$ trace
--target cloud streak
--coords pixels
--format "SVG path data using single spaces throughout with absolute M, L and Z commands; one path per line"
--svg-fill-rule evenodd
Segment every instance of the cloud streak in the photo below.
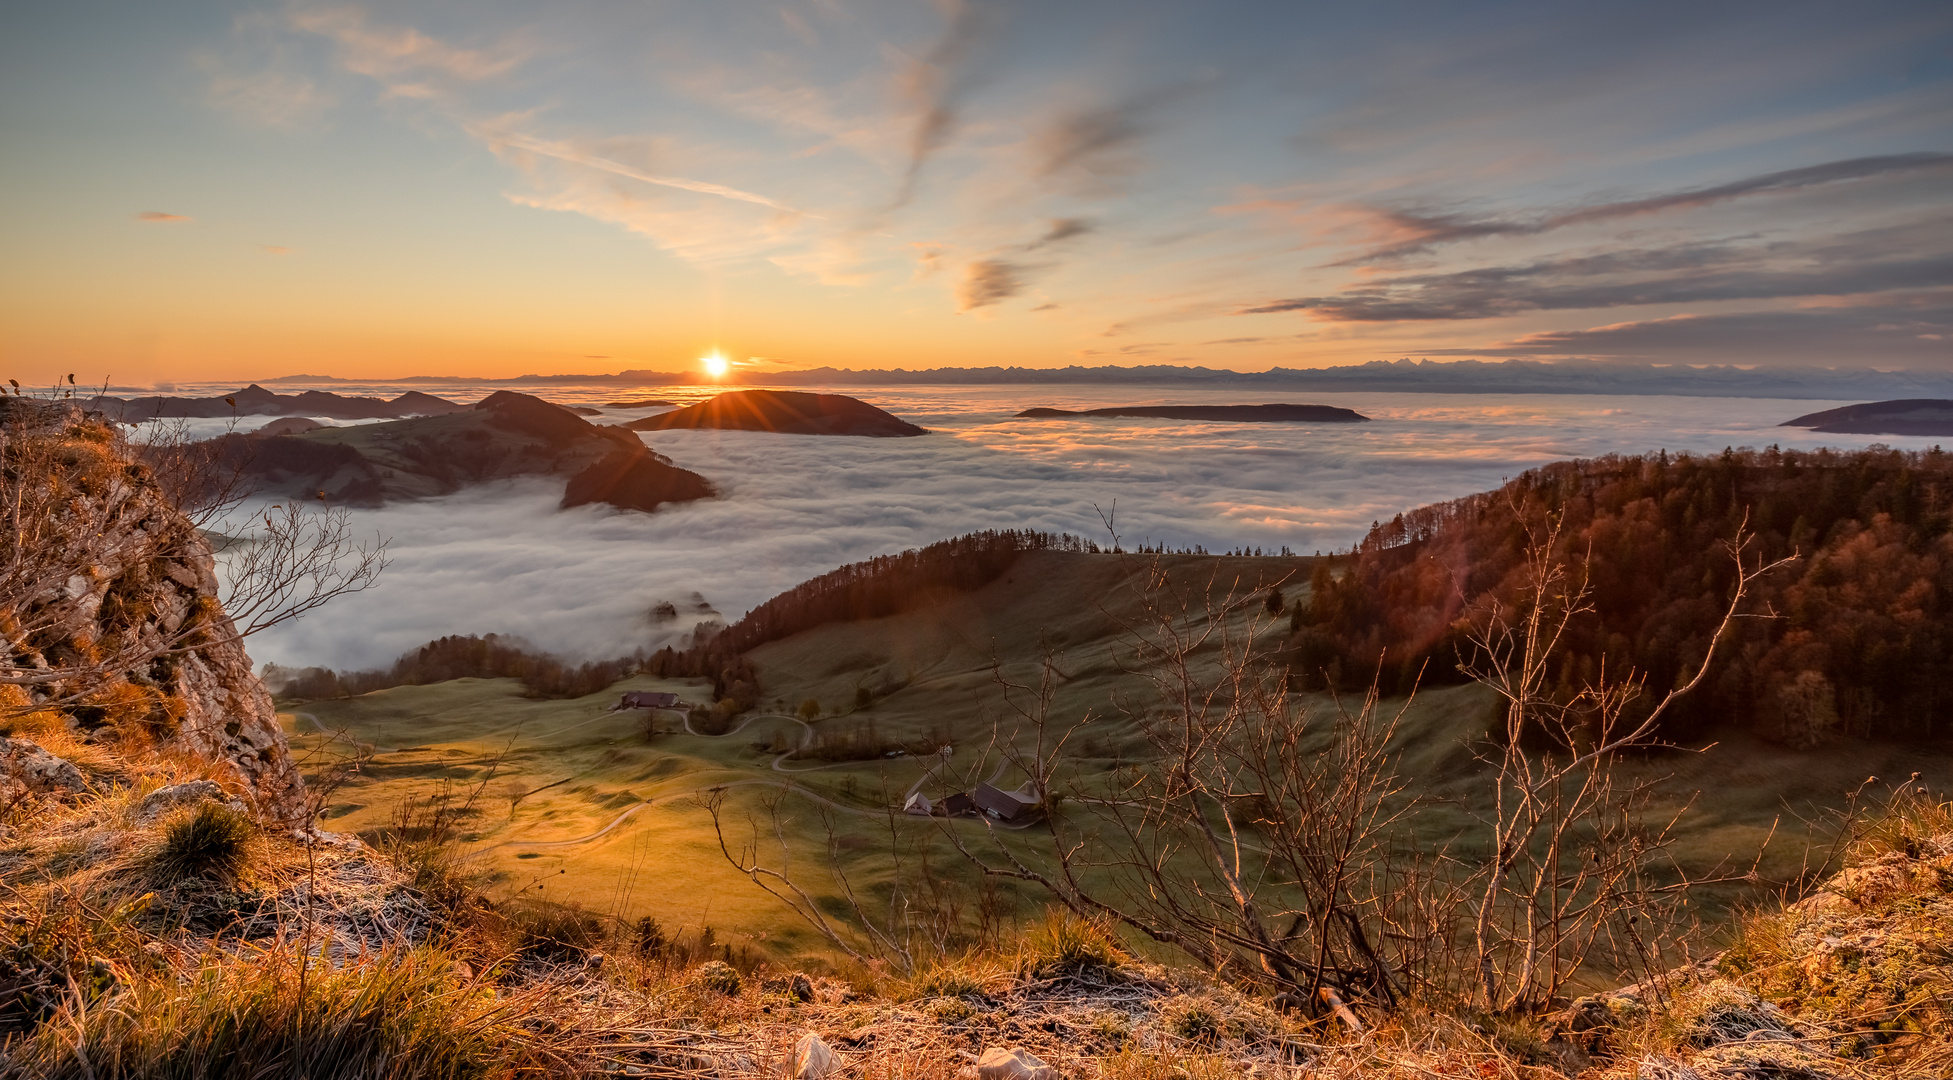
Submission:
M 949 0 L 949 23 L 926 56 L 909 64 L 900 79 L 903 94 L 915 107 L 914 129 L 909 142 L 907 164 L 888 210 L 904 207 L 913 200 L 922 169 L 929 159 L 949 141 L 958 127 L 965 98 L 981 84 L 987 71 L 980 62 L 982 52 L 994 41 L 1007 19 L 1006 6 L 996 0 Z
M 1131 175 L 1142 167 L 1136 153 L 1138 145 L 1162 126 L 1165 110 L 1193 95 L 1200 86 L 1178 83 L 1150 87 L 1124 96 L 1106 105 L 1065 111 L 1031 141 L 1034 175 L 1047 180 L 1078 172 L 1100 182 Z
M 1638 199 L 1600 203 L 1561 212 L 1517 220 L 1422 213 L 1408 210 L 1372 209 L 1379 222 L 1399 239 L 1343 263 L 1388 260 L 1423 253 L 1442 245 L 1490 237 L 1535 236 L 1563 228 L 1702 207 L 1758 195 L 1782 194 L 1835 184 L 1931 170 L 1941 170 L 1953 165 L 1953 153 L 1918 152 L 1855 158 L 1763 174 L 1723 184 L 1681 190 Z
M 720 184 L 646 172 L 606 158 L 580 151 L 566 144 L 538 139 L 518 133 L 496 131 L 482 126 L 473 126 L 471 131 L 494 148 L 508 147 L 655 185 L 759 205 L 794 216 L 817 216 L 765 196 Z
M 1928 362 L 1945 354 L 1948 341 L 1953 341 L 1953 294 L 1925 295 L 1918 304 L 1857 304 L 1811 309 L 1703 315 L 1681 315 L 1572 330 L 1541 331 L 1478 349 L 1431 350 L 1438 355 L 1480 355 L 1603 358 L 1693 362 L 1727 355 L 1732 348 L 1766 351 L 1779 360 L 1829 360 L 1858 353 L 1875 341 L 1883 358 Z
M 1023 268 L 1005 261 L 993 259 L 971 261 L 966 265 L 956 290 L 959 311 L 966 312 L 992 306 L 1020 293 L 1023 288 Z
M 193 220 L 190 216 L 151 210 L 139 212 L 134 215 L 137 220 L 146 223 L 166 223 L 187 222 Z
M 1759 244 L 1701 243 L 1544 259 L 1517 265 L 1487 267 L 1440 274 L 1405 275 L 1347 288 L 1337 295 L 1292 298 L 1245 307 L 1240 314 L 1306 312 L 1332 322 L 1442 321 L 1484 319 L 1542 311 L 1609 308 L 1643 305 L 1852 295 L 1953 285 L 1953 259 L 1945 225 L 1921 222 L 1916 228 L 1869 231 L 1819 242 Z

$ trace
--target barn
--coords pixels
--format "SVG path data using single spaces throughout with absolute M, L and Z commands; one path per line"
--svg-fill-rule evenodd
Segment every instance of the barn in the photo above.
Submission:
M 624 693 L 618 708 L 622 709 L 645 708 L 657 709 L 678 707 L 681 702 L 677 694 L 666 692 L 631 691 Z
M 986 813 L 999 820 L 1009 822 L 1020 820 L 1036 808 L 1038 802 L 1029 784 L 1013 792 L 1005 792 L 985 783 L 979 783 L 971 794 L 976 806 Z

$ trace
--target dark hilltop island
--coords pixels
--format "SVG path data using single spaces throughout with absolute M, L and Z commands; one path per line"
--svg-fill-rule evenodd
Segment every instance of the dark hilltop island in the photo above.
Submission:
M 795 391 L 757 389 L 723 393 L 696 405 L 630 422 L 624 426 L 637 431 L 704 428 L 768 432 L 780 434 L 903 437 L 924 435 L 928 431 L 865 402 L 848 396 Z
M 1779 426 L 1810 428 L 1817 433 L 1910 436 L 1953 435 L 1953 399 L 1899 399 L 1848 406 L 1807 414 L 1785 422 Z
M 1368 422 L 1368 417 L 1349 409 L 1322 405 L 1269 403 L 1254 405 L 1192 405 L 1124 406 L 1075 411 L 1044 407 L 1028 409 L 1016 415 L 1021 418 L 1056 419 L 1087 417 L 1096 418 L 1144 418 L 1228 422 L 1272 422 L 1349 423 Z

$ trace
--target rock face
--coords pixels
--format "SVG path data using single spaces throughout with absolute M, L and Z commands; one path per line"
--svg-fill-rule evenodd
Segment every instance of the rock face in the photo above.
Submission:
M 228 436 L 220 444 L 224 459 L 247 475 L 260 490 L 303 499 L 323 494 L 329 503 L 374 507 L 387 501 L 448 495 L 472 484 L 521 475 L 562 475 L 570 478 L 563 506 L 601 502 L 627 509 L 650 511 L 663 504 L 709 497 L 714 491 L 703 477 L 677 467 L 625 430 L 592 424 L 571 409 L 524 394 L 501 390 L 464 411 L 373 425 L 319 428 L 281 436 Z
M 1186 405 L 1111 407 L 1080 411 L 1072 411 L 1043 407 L 1028 409 L 1016 415 L 1021 418 L 1047 419 L 1084 417 L 1131 418 L 1154 418 L 1198 421 L 1348 423 L 1368 422 L 1369 418 L 1352 410 L 1324 405 L 1275 403 L 1254 405 Z
M 1844 407 L 1808 414 L 1785 422 L 1778 426 L 1805 427 L 1819 433 L 1928 436 L 1953 435 L 1953 399 L 1900 399 Z
M 786 434 L 863 436 L 870 437 L 907 437 L 927 434 L 926 430 L 856 398 L 840 395 L 758 389 L 724 393 L 689 407 L 631 422 L 623 426 L 639 431 L 706 428 L 768 432 Z
M 268 812 L 286 817 L 300 809 L 304 790 L 269 698 L 220 602 L 210 545 L 174 505 L 147 467 L 126 457 L 108 424 L 76 408 L 17 400 L 0 412 L 8 439 L 10 482 L 20 484 L 21 502 L 38 509 L 14 526 L 41 531 L 0 568 L 0 626 L 6 671 L 37 674 L 28 686 L 0 685 L 0 716 L 39 715 L 43 722 L 58 721 L 92 739 L 139 739 L 225 764 Z M 35 581 L 60 578 L 55 588 Z

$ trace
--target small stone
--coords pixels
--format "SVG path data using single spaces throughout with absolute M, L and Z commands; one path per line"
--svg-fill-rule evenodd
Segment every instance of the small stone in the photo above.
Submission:
M 816 1033 L 808 1032 L 796 1044 L 790 1063 L 789 1074 L 795 1080 L 818 1080 L 839 1073 L 842 1067 L 839 1057 Z
M 225 802 L 226 794 L 218 784 L 207 780 L 197 780 L 159 788 L 145 796 L 137 808 L 136 817 L 138 824 L 147 825 L 177 808 L 205 801 Z
M 984 1051 L 978 1060 L 976 1068 L 978 1080 L 1058 1080 L 1058 1071 L 1022 1048 L 1011 1050 L 993 1047 Z

